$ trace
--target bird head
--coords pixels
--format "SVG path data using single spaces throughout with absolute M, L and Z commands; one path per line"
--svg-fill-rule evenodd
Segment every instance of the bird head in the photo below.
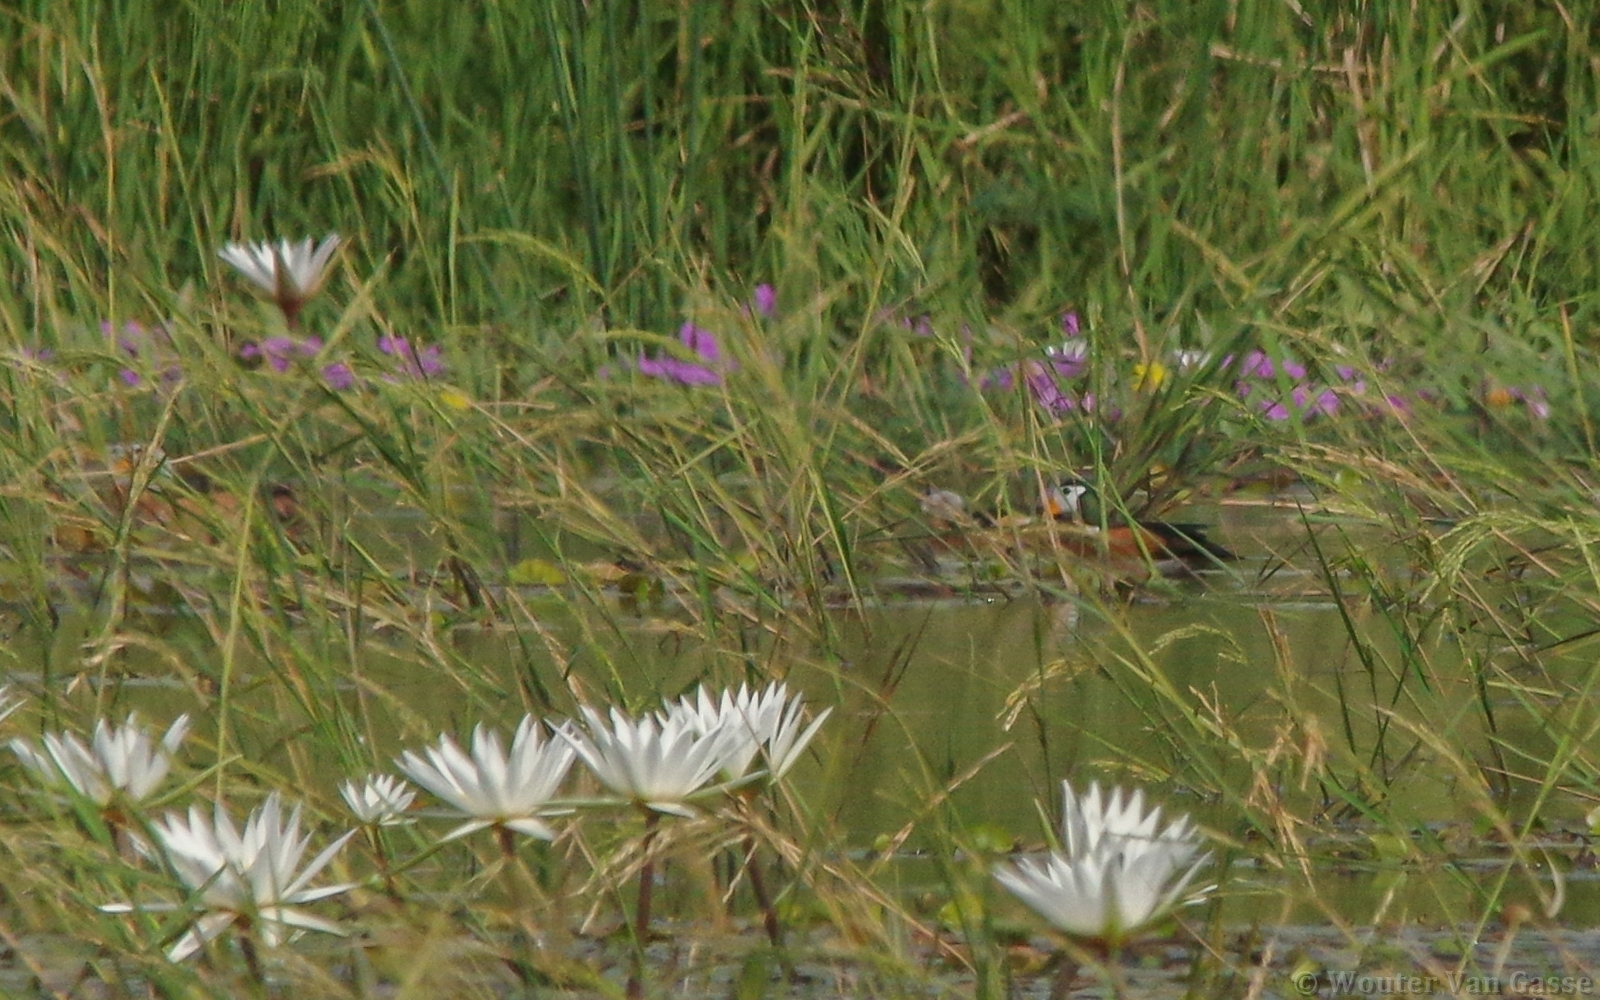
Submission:
M 1084 497 L 1092 492 L 1092 488 L 1081 480 L 1072 479 L 1046 485 L 1043 491 L 1043 509 L 1051 519 L 1080 521 L 1084 520 L 1083 503 Z

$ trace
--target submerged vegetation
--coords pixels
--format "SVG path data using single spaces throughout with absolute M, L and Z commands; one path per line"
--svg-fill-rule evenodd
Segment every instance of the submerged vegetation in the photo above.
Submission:
M 1600 260 L 1589 247 L 1600 180 L 1599 11 L 1580 5 L 1213 2 L 434 4 L 411 0 L 61 4 L 30 0 L 4 11 L 0 297 L 0 773 L 0 990 L 56 996 L 720 994 L 891 995 L 1077 987 L 1233 996 L 1312 991 L 1338 973 L 1593 976 L 1600 954 L 1562 933 L 1595 922 L 1588 833 L 1600 814 L 1600 467 L 1590 397 L 1600 364 Z M 1158 535 L 1117 529 L 1180 518 L 1214 522 L 1210 558 L 1184 568 Z M 1031 609 L 1020 642 L 940 626 L 982 602 Z M 985 714 L 961 731 L 928 724 L 916 689 Z M 440 840 L 396 768 L 446 805 L 457 827 Z M 1145 786 L 1174 823 L 1113 792 L 1103 815 L 1096 781 Z M 1355 869 L 1380 887 L 1358 906 L 1332 887 Z M 856 797 L 878 798 L 893 817 L 851 828 Z M 1054 939 L 1004 887 L 1093 948 Z M 1070 480 L 1071 519 L 1046 509 Z

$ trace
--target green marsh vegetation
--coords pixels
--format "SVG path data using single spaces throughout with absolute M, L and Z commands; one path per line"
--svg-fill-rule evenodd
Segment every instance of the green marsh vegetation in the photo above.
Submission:
M 1582 837 L 1600 795 L 1594 642 L 1600 603 L 1593 210 L 1600 173 L 1594 10 L 1587 5 L 1198 3 L 699 4 L 137 3 L 11 5 L 3 27 L 0 352 L 0 674 L 27 703 L 2 723 L 6 738 L 80 732 L 139 707 L 157 728 L 191 715 L 171 780 L 115 817 L 41 788 L 12 752 L 0 759 L 0 927 L 6 988 L 63 996 L 297 991 L 330 996 L 619 992 L 642 955 L 644 989 L 902 995 L 935 987 L 990 996 L 1053 977 L 1042 927 L 990 878 L 1009 849 L 1043 844 L 1062 780 L 1138 783 L 1207 830 L 1217 891 L 1154 934 L 1187 956 L 1173 991 L 1245 995 L 1254 962 L 1276 976 L 1333 961 L 1280 927 L 1317 925 L 1354 969 L 1455 972 L 1594 970 L 1596 955 L 1529 944 L 1593 922 Z M 550 818 L 554 841 L 475 835 L 440 844 L 438 821 L 364 829 L 318 877 L 355 888 L 305 907 L 344 930 L 256 952 L 226 935 L 179 964 L 165 958 L 194 913 L 101 913 L 105 903 L 186 898 L 177 879 L 127 843 L 192 804 L 223 803 L 235 822 L 279 792 L 321 849 L 354 826 L 337 788 L 439 738 L 614 705 L 638 716 L 690 692 L 779 680 L 834 713 L 787 783 L 662 822 L 630 808 Z M 1080 472 L 1099 483 L 1104 518 L 1198 510 L 1244 558 L 1189 581 L 1121 585 L 1027 536 L 1041 487 Z M 322 290 L 288 316 L 217 255 L 226 243 L 342 236 Z M 979 601 L 1040 606 L 1028 665 L 933 660 L 941 616 Z M 978 737 L 921 730 L 907 694 L 946 686 L 991 695 Z M 864 835 L 843 822 L 852 792 L 886 767 L 904 779 L 896 817 Z M 1010 519 L 954 540 L 922 502 L 934 487 Z M 661 884 L 653 932 L 636 933 L 640 882 Z M 1334 887 L 1357 869 L 1379 889 L 1352 904 Z M 765 943 L 763 895 L 783 923 L 781 949 Z M 1002 797 L 1022 806 L 1003 824 L 973 804 Z M 1093 730 L 1088 703 L 1125 730 Z

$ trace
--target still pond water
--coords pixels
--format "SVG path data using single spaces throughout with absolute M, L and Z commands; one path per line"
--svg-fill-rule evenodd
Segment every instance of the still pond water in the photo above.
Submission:
M 1461 868 L 1422 870 L 1400 863 L 1405 850 L 1368 835 L 1376 828 L 1330 802 L 1323 827 L 1307 831 L 1329 859 L 1323 901 L 1357 924 L 1381 910 L 1422 922 L 1455 921 L 1475 912 L 1473 884 L 1494 878 L 1504 861 L 1473 827 L 1475 811 L 1458 774 L 1427 740 L 1389 728 L 1382 754 L 1376 750 L 1390 699 L 1422 699 L 1417 713 L 1463 757 L 1493 760 L 1479 708 L 1481 692 L 1446 645 L 1433 652 L 1429 684 L 1397 684 L 1384 667 L 1372 674 L 1348 635 L 1347 620 L 1319 577 L 1284 566 L 1270 555 L 1304 543 L 1306 528 L 1280 511 L 1242 506 L 1223 510 L 1221 538 L 1245 557 L 1237 566 L 1124 602 L 1075 601 L 1024 590 L 1005 596 L 890 597 L 864 609 L 834 611 L 829 641 L 734 634 L 715 649 L 695 644 L 671 627 L 672 614 L 638 615 L 529 594 L 545 633 L 535 638 L 491 629 L 459 629 L 440 640 L 475 676 L 429 668 L 417 651 L 376 637 L 356 677 L 341 680 L 332 691 L 367 723 L 373 761 L 381 763 L 443 731 L 464 733 L 480 720 L 510 728 L 522 712 L 519 691 L 581 689 L 598 702 L 620 689 L 638 710 L 691 688 L 701 677 L 786 676 L 815 709 L 836 706 L 811 758 L 791 776 L 799 799 L 853 851 L 867 852 L 910 829 L 898 846 L 904 884 L 938 880 L 925 855 L 938 829 L 990 830 L 1003 841 L 1040 842 L 1039 801 L 1053 814 L 1061 779 L 1153 784 L 1157 799 L 1231 838 L 1247 834 L 1227 805 L 1190 793 L 1185 774 L 1213 774 L 1231 789 L 1249 788 L 1251 773 L 1230 740 L 1265 755 L 1293 719 L 1315 720 L 1338 768 L 1357 760 L 1374 781 L 1391 780 L 1387 814 L 1448 841 L 1462 830 Z M 277 766 L 305 722 L 268 683 L 261 663 L 243 655 L 235 666 L 235 706 L 257 721 L 233 737 L 245 752 Z M 116 711 L 135 708 L 154 720 L 209 710 L 193 686 L 173 683 L 167 657 L 133 647 L 121 662 Z M 1245 864 L 1228 904 L 1232 924 L 1285 917 L 1280 878 Z M 1547 758 L 1551 741 L 1511 695 L 1495 695 L 1500 739 Z M 1600 923 L 1600 892 L 1590 873 L 1569 873 L 1563 925 Z M 1557 798 L 1543 805 L 1558 850 L 1570 854 L 1586 805 Z M 1287 799 L 1312 816 L 1324 798 L 1314 778 L 1300 790 L 1298 764 L 1274 771 Z M 1397 663 L 1396 644 L 1380 618 L 1351 613 L 1378 657 Z M 1510 784 L 1504 804 L 1515 818 L 1534 804 L 1537 784 Z M 1147 666 L 1129 665 L 1135 649 L 1149 650 Z M 329 766 L 327 792 L 347 774 Z M 1321 908 L 1297 914 L 1303 921 L 1326 919 Z

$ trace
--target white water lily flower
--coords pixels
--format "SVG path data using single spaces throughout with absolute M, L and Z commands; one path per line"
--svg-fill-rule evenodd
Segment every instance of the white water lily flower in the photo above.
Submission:
M 1159 832 L 1161 810 L 1158 806 L 1146 815 L 1144 811 L 1143 789 L 1137 789 L 1130 795 L 1115 787 L 1108 798 L 1102 796 L 1098 783 L 1092 783 L 1088 793 L 1082 797 L 1076 796 L 1068 782 L 1063 782 L 1063 805 L 1062 834 L 1067 854 L 1075 857 L 1087 855 L 1103 849 L 1102 841 L 1108 838 L 1124 838 L 1173 844 L 1198 843 L 1193 825 L 1187 816 L 1181 816 Z
M 324 869 L 355 831 L 346 832 L 296 874 L 311 836 L 299 837 L 301 806 L 296 806 L 285 824 L 281 817 L 280 797 L 275 791 L 248 817 L 241 835 L 220 803 L 214 808 L 214 823 L 198 805 L 191 807 L 187 818 L 173 813 L 153 826 L 161 854 L 187 888 L 199 894 L 197 905 L 204 912 L 167 952 L 172 961 L 184 960 L 234 924 L 256 929 L 267 946 L 275 947 L 303 928 L 343 935 L 339 925 L 295 908 L 351 889 L 350 883 L 308 889 L 309 882 Z M 106 912 L 173 910 L 180 907 L 170 904 L 109 904 L 100 908 Z
M 171 758 L 189 729 L 188 715 L 182 715 L 173 722 L 160 741 L 159 747 L 153 744 L 151 733 L 140 726 L 134 712 L 122 727 L 110 726 L 104 719 L 97 721 L 90 745 L 86 745 L 76 736 L 63 733 L 45 734 L 42 749 L 20 738 L 11 740 L 9 745 L 22 764 L 46 786 L 72 788 L 76 793 L 104 808 L 119 793 L 132 803 L 145 799 L 160 783 L 170 770 Z
M 285 312 L 292 316 L 302 304 L 316 294 L 325 279 L 328 264 L 343 240 L 337 233 L 326 236 L 318 245 L 309 238 L 294 244 L 285 239 L 276 243 L 229 243 L 218 251 L 218 256 L 233 267 L 247 279 L 270 294 Z
M 1160 808 L 1144 815 L 1142 791 L 1127 798 L 1119 788 L 1104 802 L 1096 784 L 1081 801 L 1064 781 L 1063 852 L 1053 852 L 1042 860 L 1026 859 L 996 868 L 995 876 L 1002 885 L 1063 932 L 1087 939 L 1116 942 L 1183 903 L 1206 893 L 1210 886 L 1184 897 L 1195 874 L 1210 857 L 1209 853 L 1196 857 L 1202 841 L 1186 815 L 1159 830 Z
M 724 754 L 730 742 L 724 729 L 702 734 L 683 712 L 648 715 L 635 721 L 614 708 L 610 712 L 611 725 L 590 706 L 582 706 L 587 729 L 567 728 L 557 730 L 609 790 L 649 810 L 691 818 L 698 814 L 685 801 L 705 790 L 724 766 Z
M 723 730 L 726 741 L 722 773 L 730 778 L 744 777 L 759 754 L 763 758 L 771 780 L 779 780 L 789 771 L 831 712 L 832 708 L 824 709 L 808 726 L 804 726 L 804 696 L 796 694 L 791 701 L 785 684 L 779 682 L 755 693 L 743 684 L 735 695 L 726 690 L 715 701 L 703 685 L 693 700 L 686 696 L 668 707 L 668 715 L 679 714 L 702 736 Z
M 394 826 L 414 822 L 414 818 L 404 815 L 415 799 L 416 793 L 402 780 L 389 775 L 368 776 L 363 782 L 347 781 L 341 784 L 340 793 L 354 815 L 361 823 L 371 826 Z
M 574 759 L 574 750 L 565 740 L 543 740 L 538 722 L 530 715 L 524 717 L 513 737 L 509 755 L 502 749 L 499 735 L 480 724 L 473 731 L 471 759 L 446 735 L 441 737 L 439 746 L 426 748 L 427 761 L 408 750 L 397 760 L 398 766 L 412 780 L 471 819 L 445 836 L 446 841 L 489 827 L 505 828 L 544 840 L 553 840 L 556 834 L 540 817 L 562 812 L 549 806 Z

